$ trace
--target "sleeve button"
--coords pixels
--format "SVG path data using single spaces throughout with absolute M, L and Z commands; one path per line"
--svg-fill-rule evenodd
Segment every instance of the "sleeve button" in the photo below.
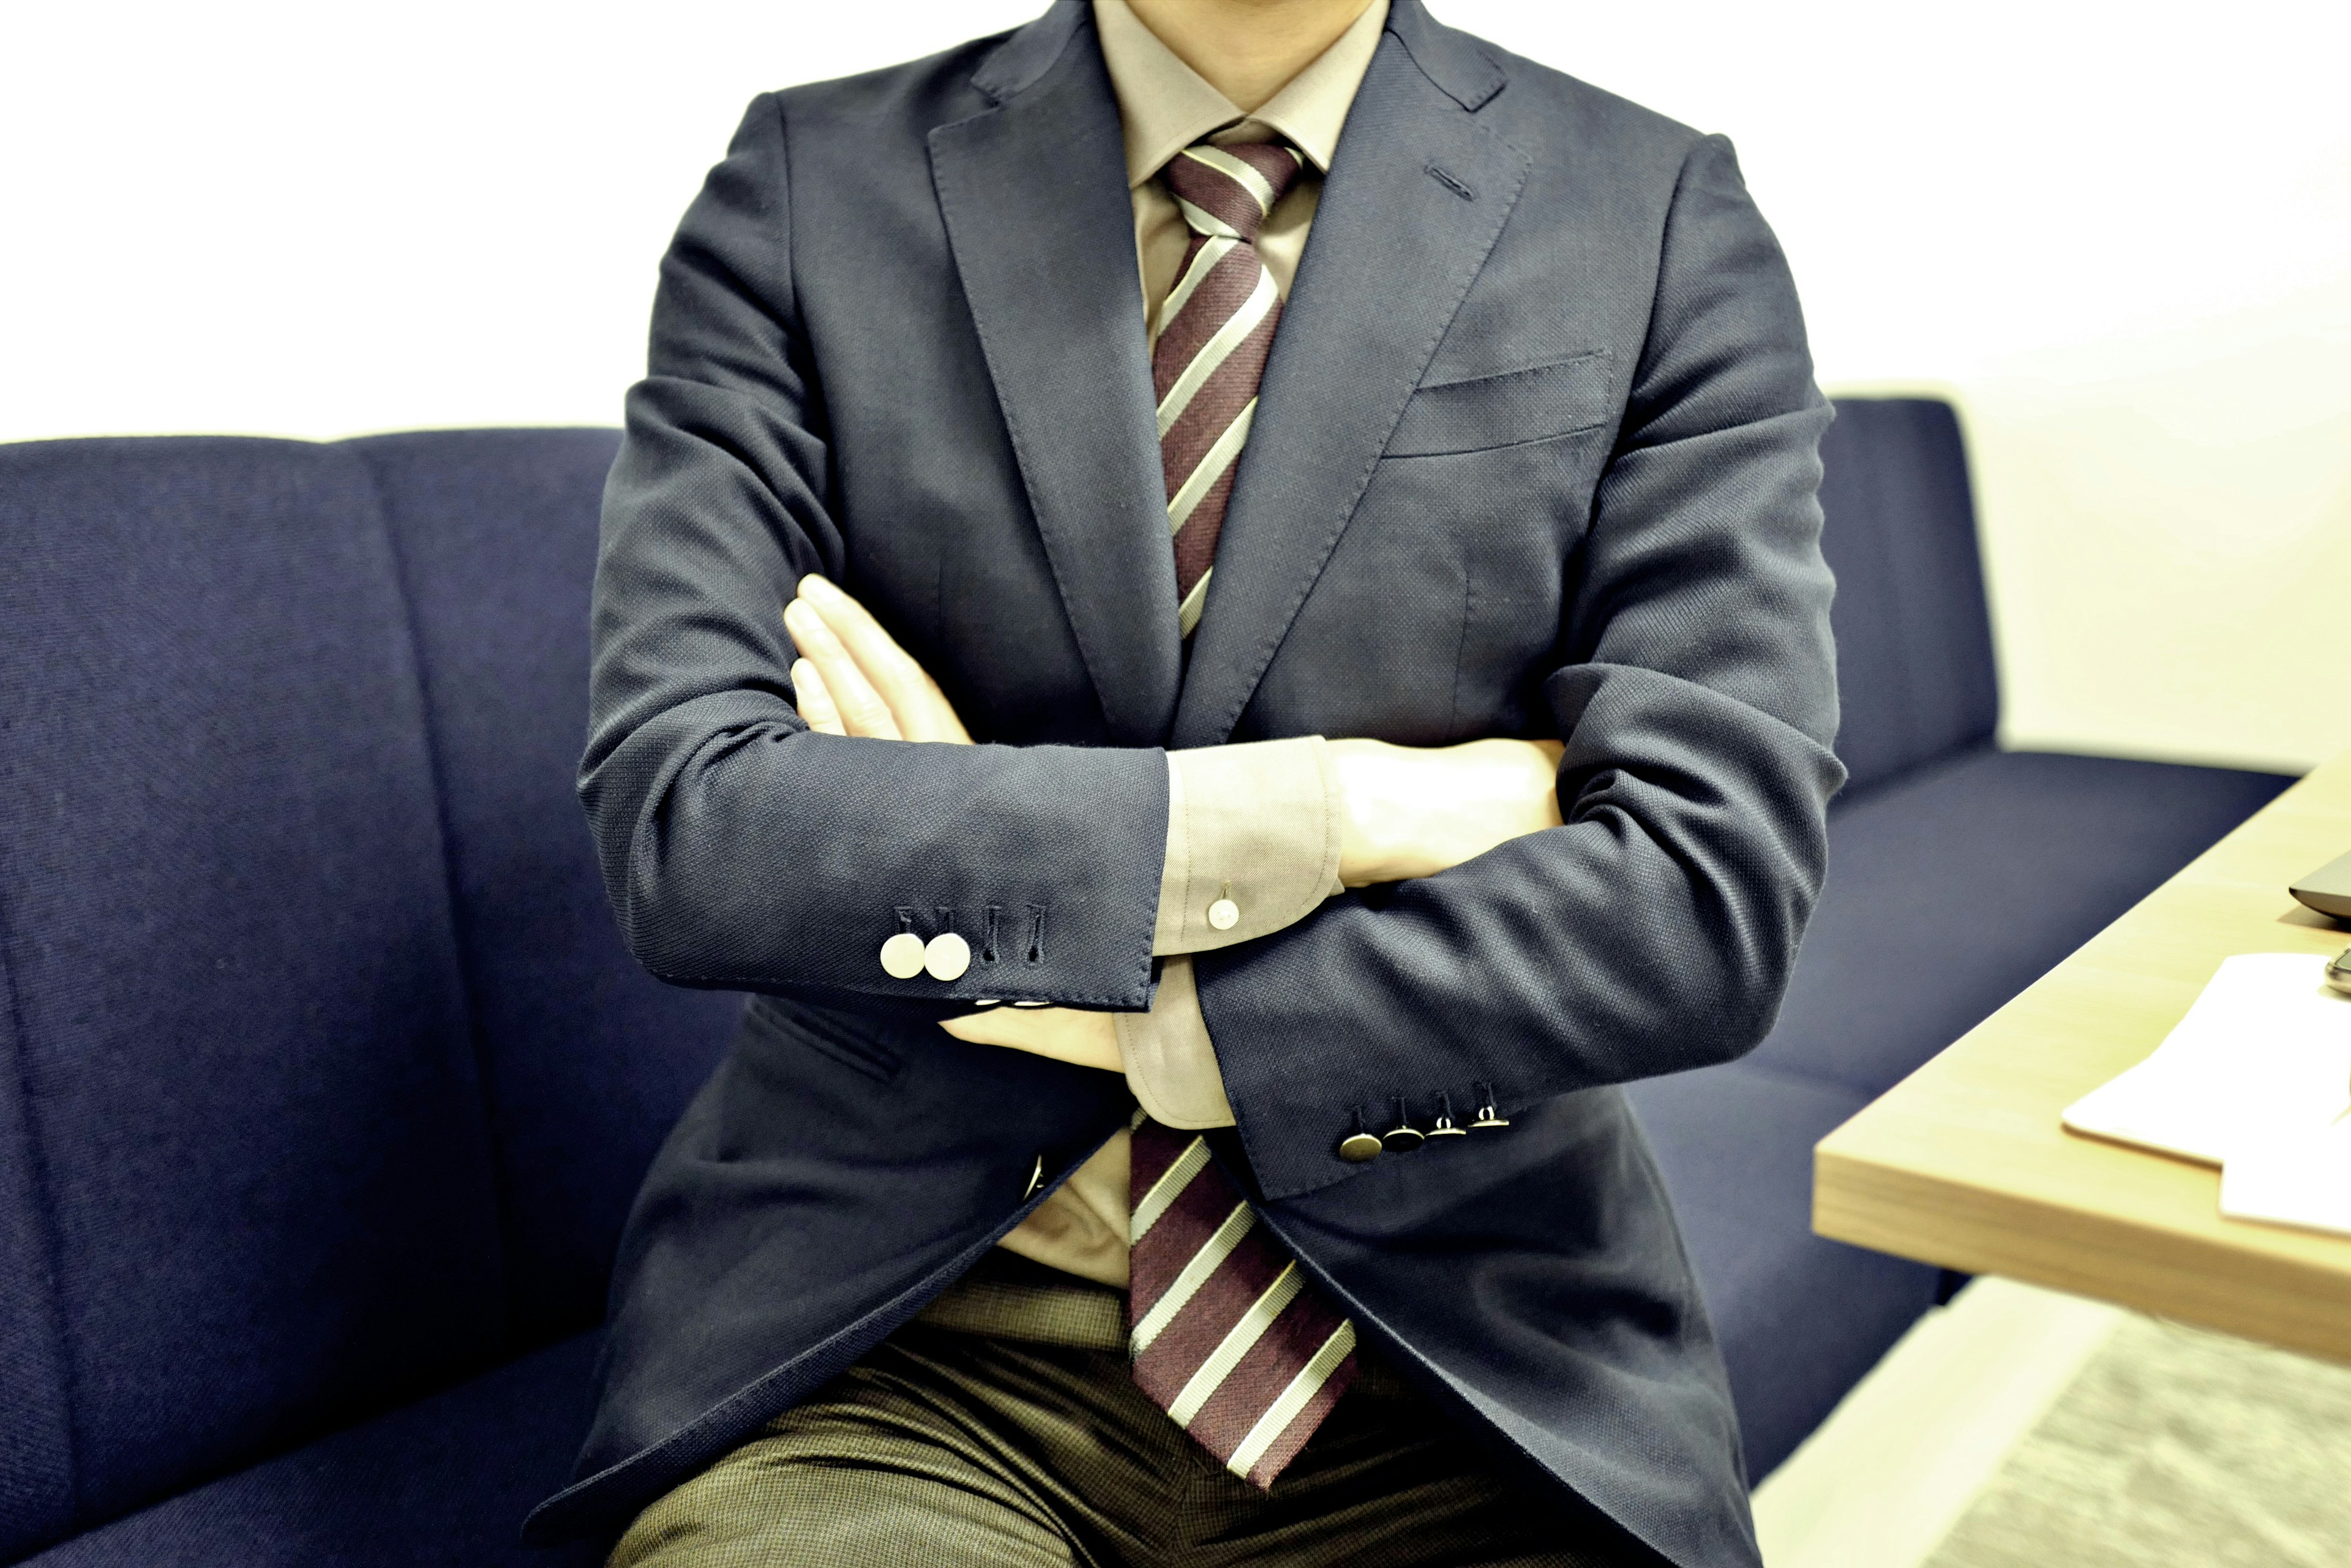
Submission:
M 954 932 L 946 932 L 932 938 L 924 951 L 922 966 L 934 979 L 943 982 L 953 981 L 965 974 L 970 966 L 971 951 L 967 939 Z
M 1380 1138 L 1367 1132 L 1358 1131 L 1340 1142 L 1337 1152 L 1342 1159 L 1351 1163 L 1364 1163 L 1376 1158 L 1383 1151 L 1384 1145 Z
M 1407 1153 L 1421 1147 L 1426 1141 L 1426 1135 L 1411 1124 L 1408 1102 L 1405 1097 L 1399 1096 L 1395 1101 L 1398 1124 L 1381 1135 L 1384 1146 L 1391 1153 Z
M 908 979 L 922 972 L 925 963 L 925 947 L 922 938 L 912 932 L 900 932 L 886 940 L 880 949 L 880 961 L 884 971 L 893 978 Z

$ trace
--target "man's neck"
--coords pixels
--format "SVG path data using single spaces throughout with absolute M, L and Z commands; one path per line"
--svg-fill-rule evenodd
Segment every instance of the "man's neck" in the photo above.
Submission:
M 1254 111 L 1332 45 L 1366 10 L 1371 0 L 1127 0 L 1134 14 L 1179 58 L 1244 112 Z

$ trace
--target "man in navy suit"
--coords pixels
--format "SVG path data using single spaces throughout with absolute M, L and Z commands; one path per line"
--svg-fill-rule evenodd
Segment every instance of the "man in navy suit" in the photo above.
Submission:
M 1815 486 L 1824 423 L 1788 270 L 1724 143 L 1441 26 L 1407 0 L 1062 0 L 1028 27 L 903 68 L 761 98 L 679 229 L 607 498 L 583 797 L 632 949 L 665 979 L 757 992 L 734 1047 L 649 1174 L 619 1260 L 601 1406 L 573 1485 L 533 1515 L 537 1536 L 631 1523 L 613 1561 L 675 1568 L 750 1562 L 1755 1563 L 1733 1411 L 1669 1207 L 1617 1084 L 1736 1056 L 1769 1030 L 1822 874 L 1835 708 Z

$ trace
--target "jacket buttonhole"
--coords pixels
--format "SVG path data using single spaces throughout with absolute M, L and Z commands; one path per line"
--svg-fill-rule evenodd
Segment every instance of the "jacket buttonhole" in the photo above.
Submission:
M 1425 171 L 1441 184 L 1465 202 L 1473 202 L 1477 199 L 1475 191 L 1471 187 L 1435 163 L 1429 163 Z

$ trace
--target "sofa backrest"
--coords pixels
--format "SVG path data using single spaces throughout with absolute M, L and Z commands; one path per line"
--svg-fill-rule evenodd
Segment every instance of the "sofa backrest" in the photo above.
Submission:
M 59 442 L 0 448 L 0 977 L 6 988 L 0 1236 L 0 1546 L 21 1546 L 99 1521 L 494 1354 L 504 1333 L 496 1186 L 446 880 L 412 641 L 371 476 L 355 455 L 329 446 L 223 438 Z
M 616 1233 L 644 1163 L 721 1046 L 737 999 L 660 987 L 629 961 L 612 928 L 570 785 L 584 720 L 587 612 L 599 491 L 614 438 L 604 432 L 471 432 L 331 444 L 216 438 L 80 441 L 0 446 L 0 1561 L 431 1387 L 596 1315 Z
M 1948 402 L 1921 399 L 1842 399 L 1823 444 L 1823 551 L 1839 581 L 1833 612 L 1843 718 L 1837 751 L 1851 772 L 1848 793 L 1862 791 L 1947 754 L 1993 739 L 2000 701 L 1965 448 L 1955 412 Z
M 481 430 L 402 434 L 349 443 L 376 474 L 414 615 L 423 690 L 441 791 L 462 962 L 471 998 L 496 1144 L 514 1335 L 524 1343 L 598 1321 L 621 1225 L 646 1166 L 722 1047 L 742 1002 L 735 994 L 681 990 L 653 982 L 626 953 L 607 902 L 573 785 L 588 711 L 589 615 L 601 489 L 620 439 L 612 430 Z

